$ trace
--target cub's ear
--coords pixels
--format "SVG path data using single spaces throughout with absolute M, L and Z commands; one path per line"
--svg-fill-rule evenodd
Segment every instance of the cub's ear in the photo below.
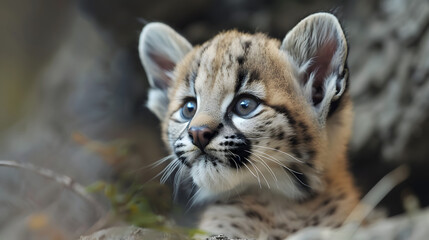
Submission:
M 160 23 L 150 23 L 143 28 L 139 41 L 139 52 L 140 58 L 147 75 L 151 88 L 149 91 L 147 106 L 159 119 L 163 119 L 167 111 L 169 101 L 168 96 L 168 89 L 172 84 L 174 80 L 173 72 L 177 63 L 192 49 L 192 45 L 184 38 L 167 25 Z
M 328 13 L 319 13 L 308 16 L 300 22 L 287 34 L 282 43 L 281 48 L 285 52 L 295 68 L 297 77 L 307 100 L 313 107 L 318 117 L 320 123 L 324 126 L 328 114 L 331 110 L 330 105 L 341 97 L 345 90 L 348 76 L 348 70 L 346 66 L 347 52 L 347 43 L 342 29 L 336 17 Z

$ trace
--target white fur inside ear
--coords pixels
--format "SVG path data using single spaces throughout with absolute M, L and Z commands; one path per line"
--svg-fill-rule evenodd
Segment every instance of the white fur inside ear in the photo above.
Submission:
M 319 123 L 323 126 L 326 124 L 326 120 L 330 109 L 330 106 L 331 102 L 337 99 L 341 96 L 345 89 L 345 81 L 341 81 L 340 84 L 341 84 L 340 89 L 337 94 L 337 83 L 338 77 L 334 75 L 331 75 L 331 76 L 327 78 L 323 87 L 325 95 L 322 101 L 319 105 L 317 105 L 315 109 L 317 113 L 319 119 Z
M 281 49 L 284 50 L 292 57 L 299 67 L 308 64 L 316 54 L 320 47 L 324 45 L 327 41 L 332 40 L 337 41 L 338 45 L 331 63 L 333 65 L 340 65 L 344 62 L 347 55 L 347 45 L 345 37 L 340 24 L 334 15 L 327 13 L 316 13 L 307 17 L 301 21 L 287 34 L 282 42 Z
M 160 89 L 156 88 L 151 88 L 148 93 L 148 100 L 146 104 L 146 106 L 159 118 L 157 119 L 163 120 L 165 117 L 168 107 L 169 101 L 166 92 Z

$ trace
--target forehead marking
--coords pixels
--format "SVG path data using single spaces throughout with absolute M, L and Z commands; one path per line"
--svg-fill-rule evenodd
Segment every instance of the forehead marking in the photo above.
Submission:
M 261 80 L 261 78 L 259 70 L 255 69 L 252 69 L 250 72 L 250 76 L 248 77 L 248 81 L 245 83 L 250 84 L 256 81 Z
M 200 51 L 197 55 L 199 59 L 200 64 L 194 86 L 198 95 L 198 100 L 200 107 L 206 110 L 214 110 L 214 105 L 217 105 L 217 111 L 224 111 L 241 88 L 247 84 L 251 80 L 253 81 L 261 78 L 257 70 L 247 69 L 248 65 L 246 61 L 251 50 L 254 44 L 249 36 L 237 35 L 224 35 L 214 39 L 210 42 L 205 43 Z
M 196 57 L 192 65 L 191 73 L 191 77 L 189 80 L 193 89 L 195 86 L 195 81 L 197 76 L 200 71 L 201 59 L 204 53 L 207 49 L 209 44 L 209 42 L 206 42 L 201 48 L 198 54 L 198 57 Z M 195 93 L 195 90 L 194 91 Z
M 246 70 L 240 67 L 237 72 L 236 82 L 235 87 L 235 91 L 233 92 L 237 93 L 245 84 L 248 80 L 248 76 L 249 76 Z
M 240 41 L 240 43 L 243 49 L 244 54 L 236 58 L 239 65 L 237 72 L 236 82 L 235 87 L 235 93 L 236 93 L 246 84 L 249 79 L 248 70 L 243 67 L 245 61 L 246 61 L 248 53 L 251 47 L 252 43 L 249 39 L 245 41 Z

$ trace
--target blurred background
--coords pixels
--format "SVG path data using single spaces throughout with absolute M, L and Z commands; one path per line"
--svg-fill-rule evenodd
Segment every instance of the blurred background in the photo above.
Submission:
M 138 36 L 145 22 L 160 21 L 167 23 L 183 35 L 193 44 L 203 43 L 220 31 L 233 28 L 248 32 L 263 32 L 280 39 L 301 19 L 314 12 L 326 11 L 334 13 L 341 19 L 349 40 L 350 50 L 349 60 L 351 91 L 355 105 L 355 119 L 353 139 L 350 145 L 350 165 L 360 189 L 365 193 L 384 175 L 401 164 L 407 164 L 411 170 L 411 176 L 388 195 L 382 203 L 389 215 L 404 213 L 404 199 L 411 197 L 423 208 L 429 204 L 429 80 L 429 2 L 425 0 L 247 0 L 156 0 L 75 0 L 0 0 L 0 160 L 11 160 L 51 169 L 56 173 L 68 175 L 76 182 L 91 189 L 104 209 L 113 209 L 117 217 L 107 217 L 97 212 L 91 203 L 61 184 L 24 169 L 0 167 L 0 239 L 73 239 L 94 229 L 94 225 L 102 219 L 105 225 L 123 222 L 146 226 L 158 221 L 124 213 L 141 213 L 146 216 L 181 212 L 170 205 L 153 209 L 154 196 L 169 205 L 171 201 L 168 188 L 156 187 L 141 188 L 142 183 L 148 183 L 162 168 L 152 170 L 144 167 L 168 154 L 160 142 L 158 120 L 144 107 L 147 87 L 146 77 L 138 58 L 137 45 Z M 130 204 L 129 199 L 138 201 Z

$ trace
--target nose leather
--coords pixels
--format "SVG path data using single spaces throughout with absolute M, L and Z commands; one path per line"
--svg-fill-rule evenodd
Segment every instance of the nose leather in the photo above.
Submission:
M 190 138 L 192 139 L 192 143 L 196 146 L 202 151 L 204 151 L 204 148 L 208 145 L 214 134 L 214 131 L 209 128 L 210 127 L 204 126 L 193 126 L 188 129 L 188 133 Z

